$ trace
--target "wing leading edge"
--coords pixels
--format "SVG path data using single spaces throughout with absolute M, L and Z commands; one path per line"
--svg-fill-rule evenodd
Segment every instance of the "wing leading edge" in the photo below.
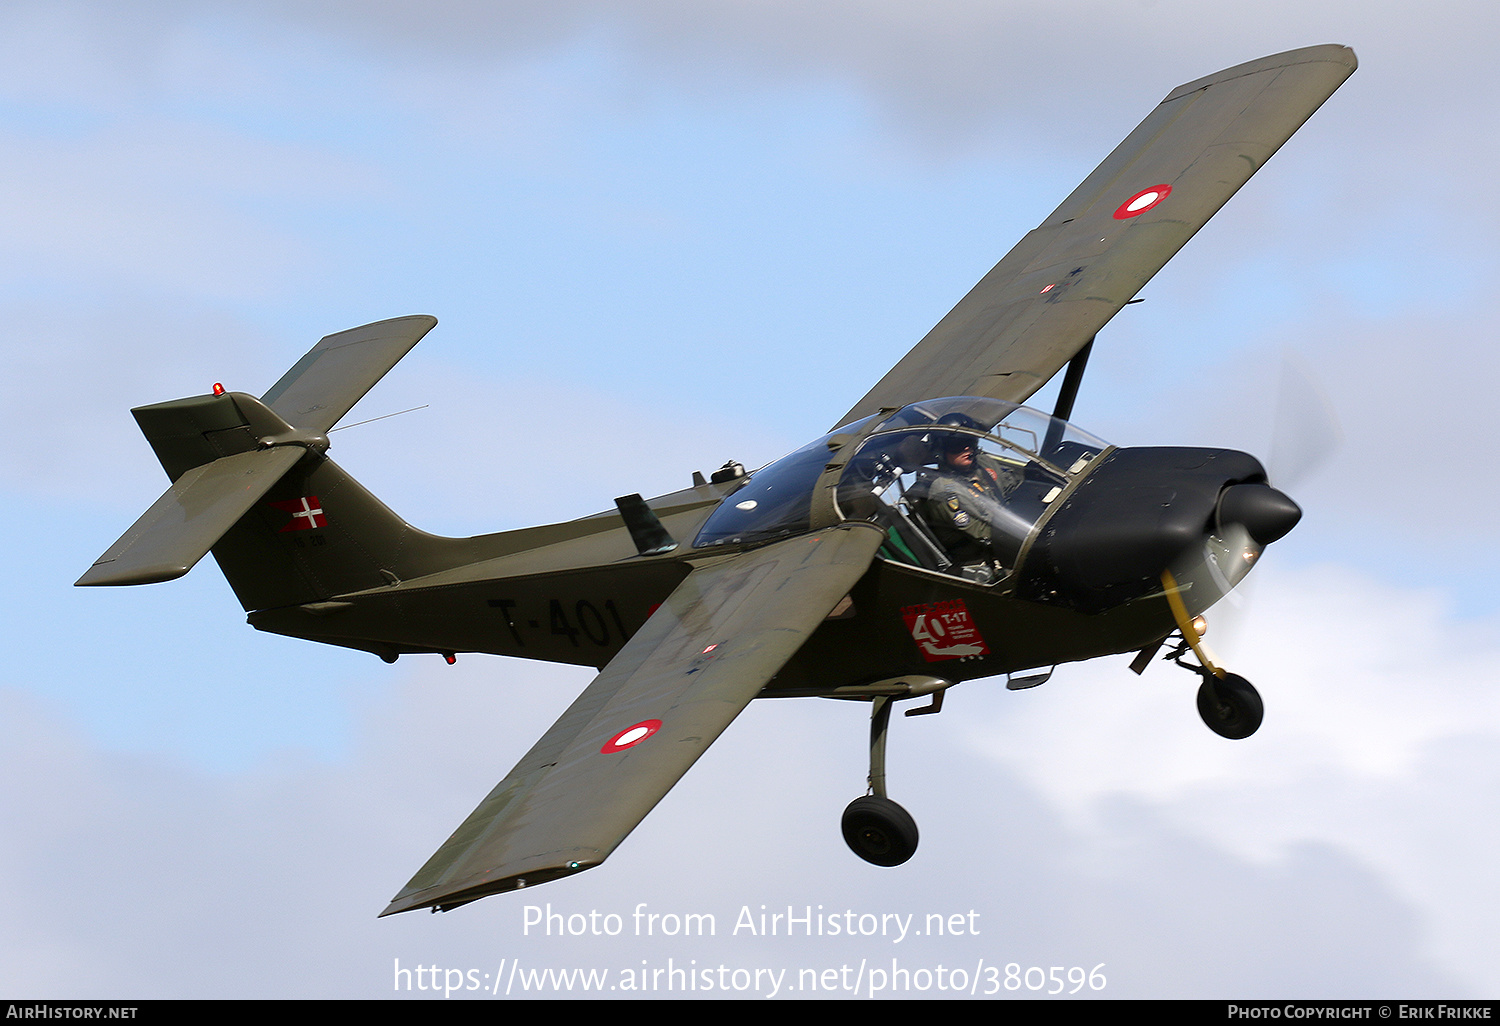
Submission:
M 1039 227 L 1026 235 L 838 424 L 845 424 L 880 411 L 939 396 L 974 395 L 1023 402 L 1057 372 L 1093 337 L 1357 68 L 1353 50 L 1336 44 L 1294 50 L 1240 65 L 1176 88 Z
M 697 567 L 676 589 L 590 685 L 390 903 L 381 916 L 424 907 L 446 909 L 492 894 L 554 879 L 598 865 L 626 837 L 797 650 L 867 569 L 884 537 L 872 524 L 852 523 L 809 536 L 794 538 Z

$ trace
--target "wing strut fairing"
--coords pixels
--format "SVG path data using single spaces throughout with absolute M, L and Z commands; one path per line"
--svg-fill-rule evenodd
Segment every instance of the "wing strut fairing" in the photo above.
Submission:
M 591 684 L 392 901 L 382 916 L 423 907 L 451 908 L 483 896 L 565 876 L 600 864 L 782 667 L 865 572 L 886 535 L 873 525 L 848 524 L 700 565 L 679 586 Z

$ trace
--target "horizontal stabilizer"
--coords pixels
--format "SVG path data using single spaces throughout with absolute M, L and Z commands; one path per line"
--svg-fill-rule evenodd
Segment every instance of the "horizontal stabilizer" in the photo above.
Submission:
M 322 434 L 330 430 L 438 321 L 424 314 L 385 320 L 326 336 L 288 371 L 260 400 L 295 428 Z
M 308 451 L 300 446 L 290 445 L 238 453 L 190 469 L 180 477 L 120 539 L 103 554 L 75 584 L 82 586 L 143 584 L 172 580 L 187 573 L 251 507 L 289 471 Z

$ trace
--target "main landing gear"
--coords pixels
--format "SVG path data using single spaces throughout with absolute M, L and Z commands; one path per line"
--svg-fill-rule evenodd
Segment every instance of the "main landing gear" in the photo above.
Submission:
M 844 838 L 851 850 L 862 859 L 875 865 L 890 867 L 901 865 L 911 858 L 918 846 L 919 834 L 915 821 L 905 809 L 887 796 L 885 785 L 885 746 L 893 697 L 878 696 L 872 699 L 870 738 L 870 769 L 868 781 L 870 793 L 854 800 L 844 811 L 841 825 Z M 940 712 L 943 692 L 937 691 L 930 706 L 907 711 L 907 716 Z
M 867 795 L 856 799 L 845 809 L 841 825 L 844 839 L 853 852 L 866 861 L 878 866 L 893 867 L 906 863 L 915 852 L 919 838 L 918 829 L 912 817 L 902 806 L 885 796 Z

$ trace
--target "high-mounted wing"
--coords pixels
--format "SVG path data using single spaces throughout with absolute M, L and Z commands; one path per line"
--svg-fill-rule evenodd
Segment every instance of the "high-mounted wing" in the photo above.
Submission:
M 1033 230 L 837 424 L 845 424 L 876 412 L 939 396 L 972 395 L 1022 402 L 1061 369 L 1140 289 L 1356 69 L 1356 57 L 1348 47 L 1329 45 L 1294 50 L 1237 66 L 1176 88 L 1037 229 Z
M 491 894 L 580 872 L 603 861 L 800 647 L 868 567 L 885 535 L 873 525 L 854 523 L 710 562 L 693 570 L 591 684 L 391 902 L 382 915 L 426 907 L 449 908 Z

